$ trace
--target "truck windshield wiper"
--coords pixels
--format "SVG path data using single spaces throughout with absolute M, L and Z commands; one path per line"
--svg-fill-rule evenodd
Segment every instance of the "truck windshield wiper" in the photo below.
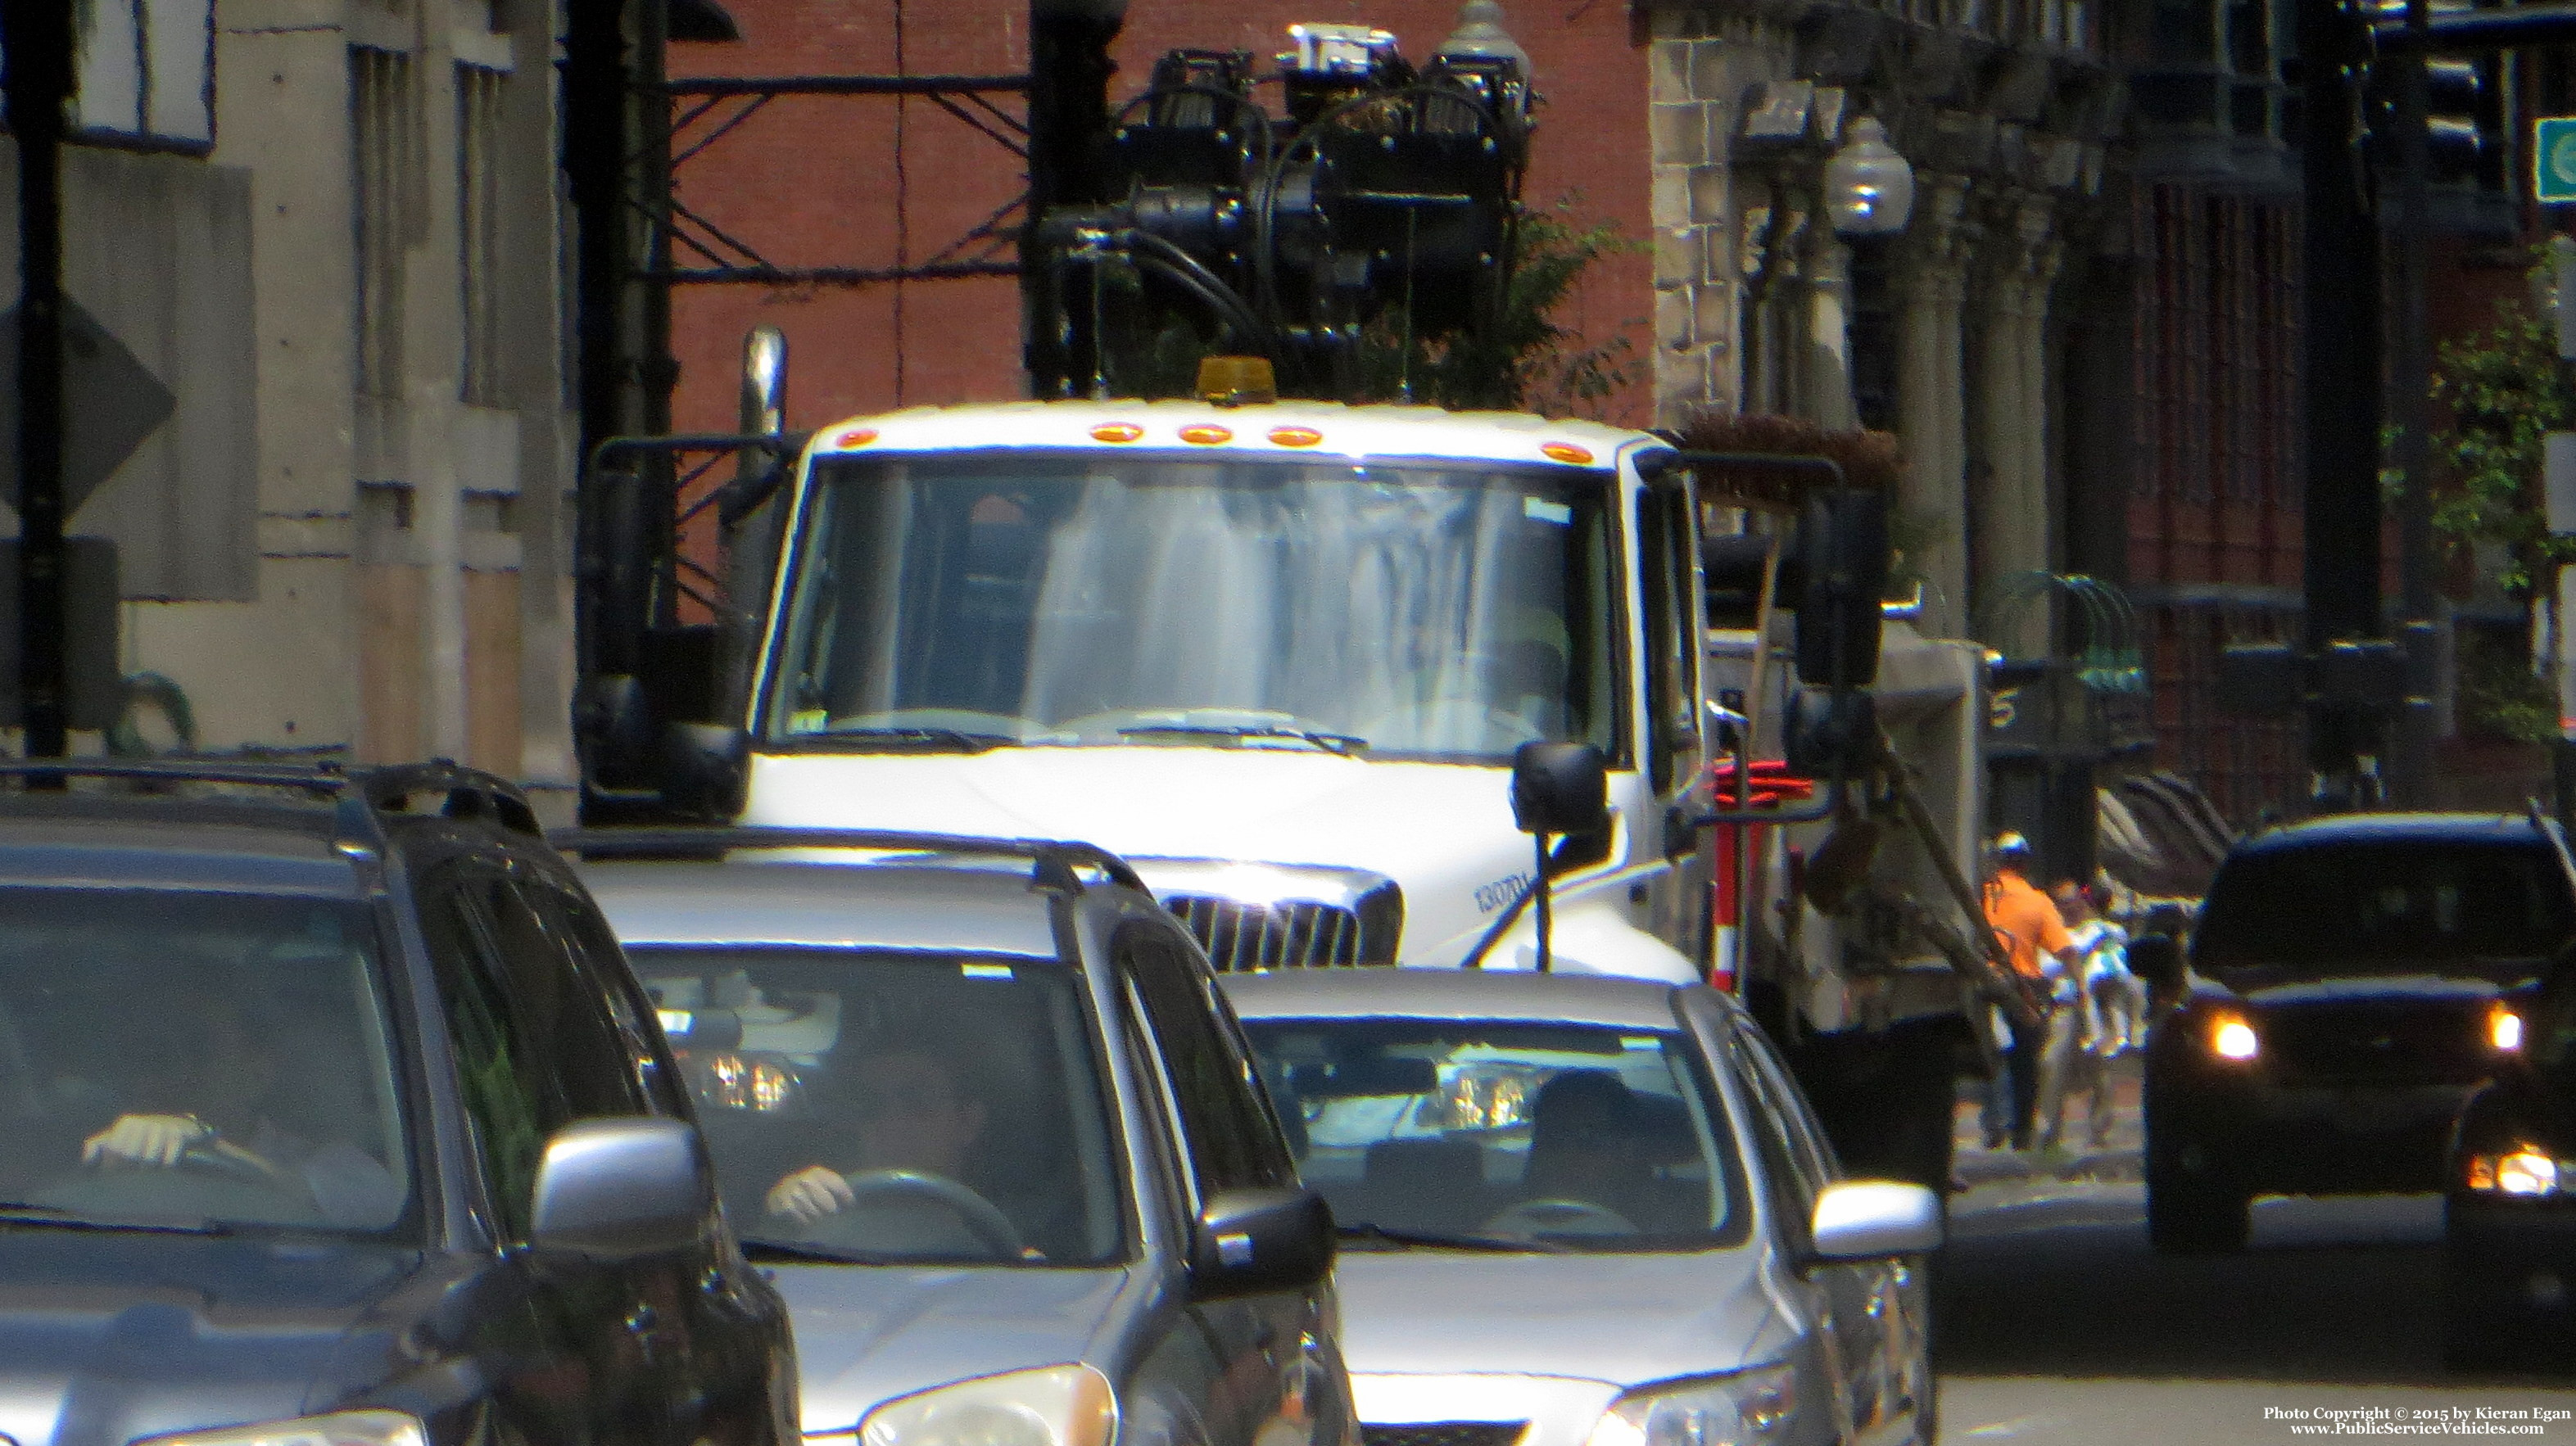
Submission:
M 153 1233 L 219 1236 L 232 1234 L 232 1227 L 213 1220 L 165 1221 L 103 1220 L 56 1208 L 20 1202 L 0 1202 L 0 1227 L 16 1227 L 125 1233 Z
M 1117 729 L 1120 736 L 1163 734 L 1205 735 L 1249 739 L 1277 738 L 1301 741 L 1338 755 L 1347 756 L 1368 746 L 1368 740 L 1357 736 L 1281 725 L 1242 725 L 1210 724 L 1170 721 L 1129 725 Z
M 1006 735 L 972 733 L 956 729 L 925 727 L 876 727 L 872 728 L 834 728 L 814 733 L 796 735 L 795 742 L 830 744 L 843 741 L 860 744 L 870 743 L 935 751 L 978 753 L 1016 744 L 1019 740 Z
M 1477 1235 L 1419 1231 L 1385 1227 L 1371 1222 L 1354 1222 L 1337 1227 L 1338 1237 L 1348 1240 L 1373 1240 L 1396 1246 L 1517 1253 L 1563 1253 L 1564 1246 L 1538 1239 L 1507 1239 Z

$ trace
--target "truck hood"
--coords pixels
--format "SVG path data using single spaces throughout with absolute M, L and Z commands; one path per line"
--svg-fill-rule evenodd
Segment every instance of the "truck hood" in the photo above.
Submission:
M 1375 761 L 1304 748 L 1127 745 L 1004 748 L 973 755 L 763 755 L 756 757 L 744 823 L 765 826 L 836 826 L 864 817 L 869 828 L 1078 839 L 1133 857 L 1237 858 L 1375 869 L 1390 875 L 1457 848 L 1460 838 L 1528 847 L 1509 814 L 1507 768 Z
M 1155 861 L 1228 861 L 1373 873 L 1396 882 L 1403 895 L 1402 963 L 1453 964 L 1510 901 L 1532 866 L 1531 840 L 1513 825 L 1506 767 L 1369 760 L 1311 748 L 1127 745 L 1000 748 L 981 754 L 755 754 L 742 824 L 753 826 L 838 827 L 1079 840 L 1135 860 L 1147 883 L 1166 896 L 1186 886 L 1156 872 Z M 1642 784 L 1632 773 L 1611 775 L 1614 842 L 1610 861 L 1559 882 L 1558 967 L 1689 982 L 1696 973 L 1680 954 L 1615 917 L 1612 906 L 1584 910 L 1584 886 L 1622 893 L 1630 816 L 1643 805 Z M 1526 967 L 1527 919 L 1518 934 L 1496 948 L 1492 967 Z
M 971 1377 L 1090 1360 L 1097 1340 L 1128 1297 L 1144 1287 L 1125 1269 L 1084 1270 L 919 1268 L 825 1265 L 776 1266 L 774 1282 L 789 1304 L 802 1384 L 802 1417 L 806 1434 L 851 1431 L 870 1409 L 888 1399 Z
M 135 1438 L 188 1429 L 289 1418 L 333 1403 L 311 1401 L 345 1335 L 418 1266 L 417 1251 L 260 1238 L 0 1229 L 0 1435 L 20 1446 L 122 1446 Z
M 1793 1328 L 1762 1280 L 1758 1250 L 1744 1248 L 1685 1254 L 1506 1255 L 1457 1252 L 1346 1251 L 1337 1261 L 1337 1283 L 1344 1309 L 1343 1354 L 1353 1375 L 1514 1375 L 1591 1380 L 1623 1389 L 1648 1382 L 1735 1370 L 1788 1354 Z

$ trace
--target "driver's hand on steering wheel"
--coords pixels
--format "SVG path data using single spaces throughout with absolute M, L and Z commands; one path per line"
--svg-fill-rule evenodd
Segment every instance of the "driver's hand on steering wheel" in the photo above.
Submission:
M 780 1180 L 768 1193 L 765 1202 L 768 1212 L 809 1225 L 855 1204 L 856 1196 L 843 1176 L 827 1167 L 818 1165 L 799 1170 Z
M 215 1137 L 216 1130 L 193 1117 L 152 1114 L 121 1115 L 108 1129 L 85 1140 L 82 1155 L 83 1164 L 107 1163 L 164 1167 L 174 1166 L 189 1147 Z

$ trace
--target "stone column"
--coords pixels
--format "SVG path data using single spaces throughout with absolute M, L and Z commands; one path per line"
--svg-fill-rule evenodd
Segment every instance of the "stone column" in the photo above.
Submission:
M 1805 263 L 1806 291 L 1800 412 L 1826 429 L 1842 430 L 1858 426 L 1850 364 L 1850 250 L 1833 232 L 1820 204 L 1812 206 Z
M 1998 204 L 1990 221 L 1981 312 L 1979 450 L 1986 467 L 1971 488 L 1971 511 L 1975 524 L 1975 614 L 1988 621 L 1990 643 L 2017 655 L 2038 655 L 2049 643 L 2045 610 L 2033 606 L 2008 617 L 1996 609 L 2017 579 L 2050 566 L 2045 361 L 2040 353 L 2048 288 L 2057 262 L 2048 200 L 2020 194 Z
M 1909 561 L 1926 582 L 1927 629 L 1942 636 L 1964 636 L 1967 630 L 1966 504 L 1961 350 L 1966 261 L 1965 182 L 1957 177 L 1926 176 L 1919 182 L 1915 211 L 1899 262 L 1899 428 L 1907 462 L 1906 481 L 1897 503 L 1910 529 L 1923 535 Z

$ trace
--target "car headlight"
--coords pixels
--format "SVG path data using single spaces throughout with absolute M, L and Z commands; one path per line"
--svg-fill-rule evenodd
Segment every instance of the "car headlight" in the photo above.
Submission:
M 388 1410 L 354 1410 L 251 1425 L 179 1432 L 138 1440 L 132 1446 L 426 1446 L 426 1435 L 420 1420 L 406 1413 Z
M 2525 1197 L 2553 1196 L 2565 1189 L 2576 1189 L 2576 1161 L 2556 1160 L 2527 1143 L 2505 1152 L 2473 1154 L 2466 1158 L 2465 1183 L 2471 1191 Z
M 1781 1365 L 1633 1392 L 1614 1403 L 1592 1430 L 1585 1446 L 1749 1446 L 1785 1437 L 1795 1414 L 1795 1381 L 1793 1367 Z
M 807 1446 L 1019 1446 L 1108 1446 L 1115 1433 L 1117 1410 L 1112 1386 L 1102 1373 L 1086 1365 L 1064 1365 L 967 1380 L 887 1401 L 866 1414 L 856 1433 L 805 1437 Z
M 2505 1005 L 2497 1004 L 2490 1009 L 2487 1019 L 2487 1033 L 2490 1046 L 2498 1052 L 2516 1052 L 2521 1048 L 2524 1037 L 2524 1022 L 2519 1014 Z
M 2231 1012 L 2220 1012 L 2211 1017 L 2208 1027 L 2208 1039 L 2211 1052 L 2223 1059 L 2239 1062 L 2254 1059 L 2259 1052 L 2259 1038 L 2249 1021 L 2241 1015 Z

